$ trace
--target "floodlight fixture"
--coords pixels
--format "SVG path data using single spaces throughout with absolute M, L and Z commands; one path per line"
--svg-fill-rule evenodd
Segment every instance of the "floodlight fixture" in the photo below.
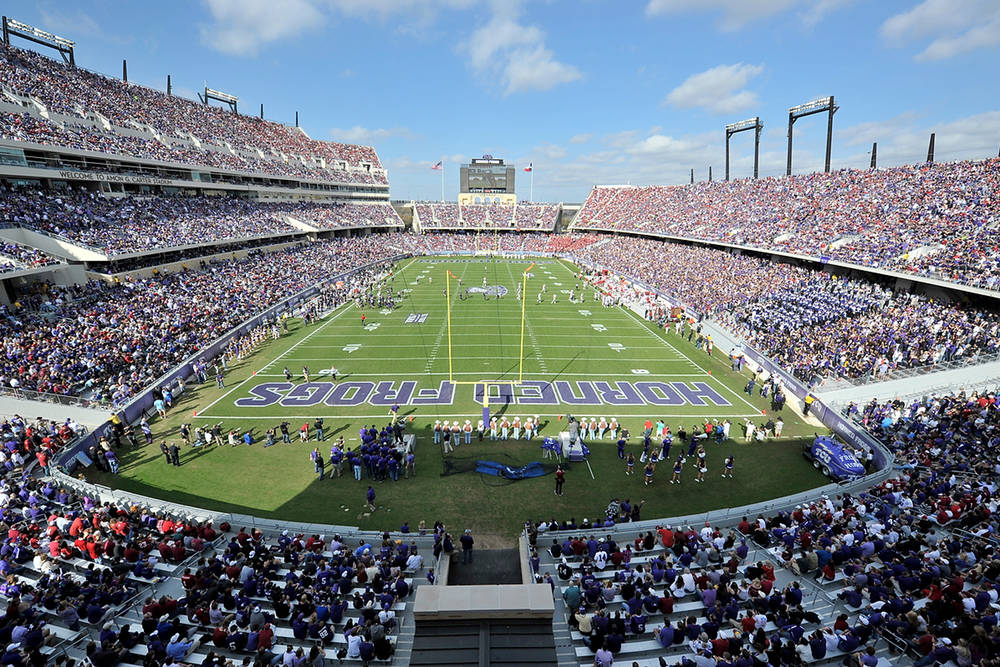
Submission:
M 725 171 L 725 180 L 728 181 L 730 177 L 730 152 L 729 148 L 731 136 L 736 133 L 752 129 L 755 131 L 754 149 L 754 162 L 753 179 L 758 178 L 759 170 L 759 150 L 760 134 L 763 128 L 763 124 L 759 117 L 752 118 L 729 124 L 725 126 L 725 152 L 726 156 Z
M 75 57 L 74 52 L 75 42 L 65 38 L 43 30 L 29 24 L 8 17 L 2 16 L 2 25 L 3 41 L 5 45 L 10 46 L 10 37 L 16 36 L 46 47 L 52 48 L 59 52 L 65 63 L 75 67 Z
M 830 172 L 833 120 L 834 113 L 840 108 L 835 105 L 834 96 L 818 98 L 809 102 L 789 108 L 787 143 L 786 175 L 791 175 L 792 168 L 793 127 L 796 120 L 802 117 L 824 112 L 828 113 L 827 133 L 825 159 L 825 172 Z
M 209 87 L 205 84 L 203 94 L 199 94 L 202 103 L 206 105 L 212 100 L 218 101 L 229 106 L 234 113 L 238 113 L 238 97 Z

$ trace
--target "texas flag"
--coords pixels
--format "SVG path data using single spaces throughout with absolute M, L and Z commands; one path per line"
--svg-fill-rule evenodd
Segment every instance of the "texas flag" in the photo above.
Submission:
M 528 163 L 530 164 L 526 167 L 524 169 L 525 172 L 532 172 L 533 168 L 533 163 Z
M 433 170 L 443 170 L 443 166 L 442 161 L 438 161 L 438 162 L 430 168 Z

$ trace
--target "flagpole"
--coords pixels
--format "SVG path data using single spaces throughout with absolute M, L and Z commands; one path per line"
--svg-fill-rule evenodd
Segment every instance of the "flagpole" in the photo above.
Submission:
M 441 167 L 441 201 L 443 204 L 445 200 L 444 191 L 444 176 L 445 170 L 444 163 L 442 160 Z
M 532 167 L 530 181 L 530 193 L 529 200 L 532 204 L 533 202 L 533 179 L 534 175 L 533 164 Z

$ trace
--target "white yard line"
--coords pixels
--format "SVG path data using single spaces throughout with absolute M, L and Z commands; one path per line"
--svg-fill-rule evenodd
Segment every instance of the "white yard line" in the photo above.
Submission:
M 571 377 L 596 378 L 614 378 L 624 381 L 641 381 L 645 378 L 657 377 L 662 378 L 688 378 L 692 377 L 701 378 L 704 374 L 677 374 L 673 373 L 657 374 L 648 373 L 640 374 L 628 374 L 620 372 L 618 373 L 559 373 L 558 378 Z M 412 376 L 418 377 L 429 376 L 448 376 L 448 372 L 426 372 L 414 371 L 408 372 L 398 371 L 390 373 L 359 373 L 359 378 L 378 377 L 391 377 L 403 379 L 407 379 Z M 282 373 L 257 373 L 257 377 L 283 377 Z M 550 376 L 551 372 L 523 372 L 524 376 L 534 375 L 541 376 Z M 453 375 L 484 375 L 480 370 L 473 372 L 454 372 Z M 316 381 L 323 381 L 324 376 L 320 375 Z M 515 380 L 508 380 L 509 383 Z
M 586 349 L 605 350 L 611 349 L 608 344 L 600 345 L 560 344 L 554 344 L 544 343 L 539 346 L 545 349 L 568 350 Z M 500 346 L 499 343 L 480 342 L 476 343 L 452 343 L 453 348 L 467 347 L 480 349 L 489 347 Z M 381 348 L 398 349 L 403 346 L 399 343 L 393 344 L 363 344 L 363 349 Z M 643 346 L 631 345 L 622 348 L 626 350 L 660 350 L 662 346 Z M 343 343 L 335 345 L 312 345 L 309 349 L 339 349 L 343 347 Z M 678 362 L 684 359 L 677 359 Z
M 645 325 L 645 321 L 640 318 L 628 308 L 621 307 L 629 316 L 638 321 L 646 332 L 651 336 L 674 351 L 674 352 L 704 373 L 706 377 L 713 377 L 705 369 L 681 352 L 668 341 L 651 330 Z M 749 407 L 756 410 L 756 406 L 749 402 L 741 395 L 732 389 L 724 382 L 717 380 L 717 384 L 721 385 L 724 390 L 736 397 Z
M 283 420 L 295 418 L 314 419 L 317 414 L 313 413 L 294 415 L 285 413 L 280 415 L 254 415 L 250 416 L 236 415 L 213 415 L 199 414 L 196 419 L 219 420 Z M 586 407 L 599 408 L 602 406 L 566 406 L 562 412 L 552 413 L 536 412 L 530 408 L 539 406 L 524 405 L 522 412 L 543 417 L 554 417 L 565 416 L 570 410 Z M 374 417 L 384 417 L 384 409 L 380 407 L 373 407 L 373 411 L 365 414 L 353 415 L 346 415 L 336 414 L 330 419 L 368 419 Z M 679 419 L 696 418 L 700 419 L 720 417 L 718 412 L 709 413 L 659 414 L 666 419 Z M 639 408 L 645 408 L 645 412 L 623 414 L 619 419 L 645 419 L 649 412 L 649 408 L 654 406 L 629 406 Z M 470 413 L 445 414 L 434 413 L 434 418 L 469 418 Z M 724 415 L 728 418 L 759 417 L 759 411 L 751 414 L 740 414 Z M 433 409 L 434 405 L 418 406 Z M 734 441 L 743 442 L 739 439 L 730 438 Z M 612 443 L 607 438 L 604 442 Z M 534 440 L 540 444 L 540 440 Z
M 366 361 L 386 361 L 386 356 L 369 356 L 352 354 L 344 358 L 349 360 Z M 588 356 L 587 361 L 622 361 L 622 356 L 603 357 Z M 558 357 L 548 356 L 546 361 L 579 361 L 579 355 L 571 357 Z M 422 356 L 418 357 L 399 357 L 393 356 L 392 361 L 426 361 L 426 357 Z M 482 360 L 482 355 L 478 356 L 456 356 L 452 358 L 455 360 Z M 330 361 L 329 358 L 306 358 L 300 357 L 295 361 L 321 361 L 325 362 Z M 668 374 L 671 376 L 681 376 L 684 374 Z M 578 349 L 575 345 L 572 349 Z M 699 374 L 691 377 L 703 375 Z M 630 376 L 633 377 L 642 377 L 640 376 Z M 621 375 L 627 375 L 623 373 Z
M 309 333 L 282 353 L 260 368 L 260 370 L 264 370 L 286 355 L 327 326 L 333 321 L 349 311 L 353 303 L 349 302 L 342 306 L 341 312 L 331 316 L 328 320 L 314 329 L 314 331 Z M 203 408 L 202 411 L 206 411 L 227 397 L 234 391 L 253 378 L 256 375 L 252 372 L 249 376 Z

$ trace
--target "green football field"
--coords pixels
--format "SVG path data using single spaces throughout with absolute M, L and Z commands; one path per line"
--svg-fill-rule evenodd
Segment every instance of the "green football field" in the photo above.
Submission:
M 646 500 L 643 517 L 680 515 L 755 502 L 821 485 L 827 481 L 801 457 L 801 442 L 817 430 L 786 408 L 784 438 L 766 443 L 745 444 L 742 426 L 747 418 L 763 424 L 769 401 L 741 391 L 749 378 L 732 373 L 724 350 L 710 357 L 682 336 L 664 332 L 623 307 L 603 308 L 567 261 L 541 258 L 533 260 L 419 257 L 399 264 L 386 286 L 405 295 L 394 310 L 361 309 L 350 303 L 307 327 L 296 319 L 288 333 L 228 368 L 225 389 L 216 389 L 214 381 L 187 390 L 165 419 L 153 422 L 154 444 L 126 453 L 119 476 L 92 475 L 105 484 L 192 505 L 284 519 L 387 528 L 440 520 L 453 527 L 470 528 L 498 542 L 511 539 L 526 518 L 599 516 L 612 497 Z M 627 449 L 640 458 L 643 421 L 662 419 L 675 431 L 718 418 L 733 421 L 730 441 L 708 443 L 709 469 L 706 483 L 694 483 L 695 469 L 689 460 L 680 485 L 669 484 L 671 463 L 661 462 L 651 485 L 644 486 L 641 463 L 629 477 L 610 437 L 588 442 L 589 462 L 569 464 L 564 496 L 555 497 L 552 474 L 515 482 L 474 472 L 478 459 L 518 467 L 537 460 L 554 469 L 541 450 L 541 439 L 464 444 L 445 456 L 431 439 L 434 421 L 479 421 L 486 391 L 492 416 L 539 418 L 542 438 L 566 429 L 567 416 L 616 418 L 633 433 Z M 396 403 L 409 432 L 416 435 L 416 477 L 375 483 L 378 509 L 369 516 L 361 510 L 368 480 L 356 481 L 352 475 L 319 481 L 308 456 L 317 442 L 300 443 L 296 432 L 301 423 L 324 417 L 328 440 L 343 436 L 348 447 L 357 447 L 362 424 L 383 426 Z M 165 464 L 157 443 L 177 440 L 183 422 L 251 431 L 255 446 L 184 449 L 180 468 Z M 286 420 L 294 442 L 263 448 L 264 432 Z M 730 453 L 736 456 L 735 479 L 721 479 L 722 463 Z M 523 305 L 515 294 L 530 266 Z M 450 288 L 450 322 L 445 288 Z M 671 459 L 683 448 L 675 442 Z M 319 446 L 326 458 L 330 443 Z

